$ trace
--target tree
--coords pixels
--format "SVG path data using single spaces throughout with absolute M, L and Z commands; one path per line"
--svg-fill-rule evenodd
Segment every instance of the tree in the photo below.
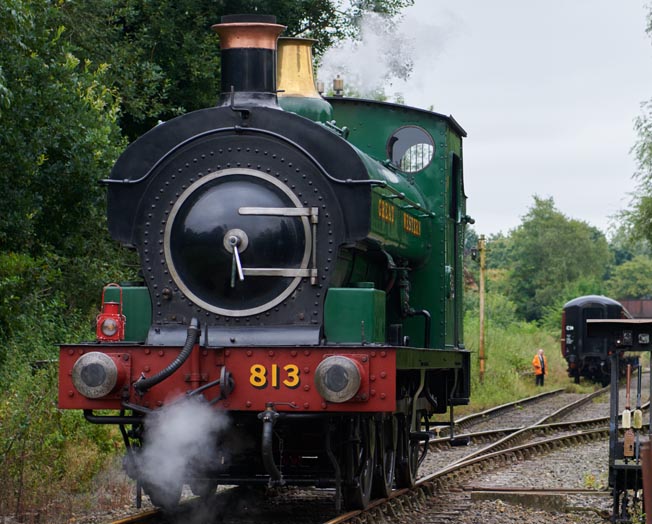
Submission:
M 652 295 L 652 259 L 648 256 L 639 255 L 628 261 L 616 267 L 613 271 L 612 277 L 607 282 L 607 289 L 609 296 L 618 299 L 633 299 L 650 298 Z
M 552 198 L 544 199 L 535 196 L 533 205 L 523 219 L 522 223 L 512 232 L 511 241 L 509 283 L 511 297 L 517 305 L 517 312 L 527 320 L 537 320 L 541 318 L 547 306 L 571 297 L 564 296 L 578 281 L 592 282 L 595 287 L 601 282 L 610 261 L 610 255 L 605 236 L 597 229 L 584 222 L 568 218 L 556 209 Z
M 638 134 L 638 139 L 633 149 L 637 163 L 637 170 L 633 177 L 637 180 L 637 189 L 631 201 L 631 209 L 624 211 L 621 215 L 628 227 L 629 233 L 636 238 L 646 239 L 648 242 L 652 242 L 652 99 L 642 104 L 642 114 L 635 120 L 635 128 Z
M 97 235 L 98 228 L 103 228 L 103 191 L 98 185 L 99 180 L 106 177 L 122 145 L 117 120 L 118 103 L 114 93 L 102 83 L 107 66 L 79 61 L 63 37 L 67 29 L 57 23 L 57 8 L 45 0 L 29 2 L 6 0 L 0 6 L 0 63 L 3 67 L 0 82 L 0 166 L 0 193 L 3 199 L 3 208 L 0 214 L 0 245 L 4 251 L 15 251 L 39 254 L 52 247 L 59 253 L 79 253 L 81 245 Z
M 126 135 L 133 139 L 152 127 L 160 120 L 166 120 L 183 113 L 214 105 L 219 95 L 220 64 L 218 38 L 210 28 L 223 14 L 244 13 L 276 14 L 278 23 L 288 26 L 285 35 L 309 37 L 317 40 L 315 50 L 318 55 L 338 41 L 357 33 L 357 24 L 363 11 L 370 10 L 395 17 L 404 7 L 412 4 L 414 0 L 357 0 L 350 2 L 338 0 L 187 0 L 82 0 L 63 3 L 59 15 L 64 25 L 75 29 L 67 32 L 66 37 L 78 50 L 79 56 L 86 57 L 97 63 L 113 64 L 108 73 L 122 100 L 121 125 Z
M 641 113 L 635 122 L 635 129 L 638 135 L 637 141 L 632 149 L 637 162 L 637 170 L 633 177 L 638 181 L 638 187 L 632 198 L 631 209 L 621 212 L 621 217 L 629 228 L 629 232 L 636 238 L 643 238 L 652 243 L 652 99 L 641 103 Z M 648 12 L 646 33 L 652 38 L 652 3 Z
M 82 61 L 75 56 L 64 36 L 67 30 L 58 20 L 59 8 L 47 0 L 5 0 L 0 6 L 0 60 L 2 71 L 0 82 L 0 191 L 2 198 L 0 217 L 0 367 L 11 336 L 38 325 L 44 332 L 76 316 L 75 307 L 86 313 L 98 297 L 98 291 L 107 278 L 108 268 L 124 259 L 124 253 L 107 238 L 105 220 L 104 191 L 97 182 L 106 177 L 124 144 L 117 121 L 118 100 L 114 92 L 104 84 L 106 66 Z

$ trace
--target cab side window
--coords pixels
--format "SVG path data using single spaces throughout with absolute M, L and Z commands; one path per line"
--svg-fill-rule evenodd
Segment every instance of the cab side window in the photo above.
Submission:
M 388 141 L 387 148 L 387 153 L 390 160 L 397 168 L 406 173 L 414 173 L 420 171 L 429 165 L 434 155 L 435 146 L 432 137 L 422 128 L 415 126 L 406 126 L 400 128 L 393 133 Z

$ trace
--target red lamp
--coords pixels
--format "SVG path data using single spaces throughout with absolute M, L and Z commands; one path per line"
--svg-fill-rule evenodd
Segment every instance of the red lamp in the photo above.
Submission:
M 124 332 L 126 322 L 126 318 L 122 312 L 122 289 L 118 284 L 112 283 L 104 287 L 102 294 L 102 312 L 97 316 L 96 323 L 96 338 L 100 341 L 120 341 L 125 339 Z M 119 290 L 119 302 L 105 301 L 105 290 L 110 287 L 117 287 Z

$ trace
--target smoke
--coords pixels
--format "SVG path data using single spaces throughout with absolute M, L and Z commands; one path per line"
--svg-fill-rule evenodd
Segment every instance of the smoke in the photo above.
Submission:
M 164 407 L 148 416 L 145 421 L 145 445 L 137 457 L 139 472 L 144 485 L 161 496 L 175 497 L 181 487 L 189 476 L 199 476 L 208 471 L 221 468 L 222 458 L 217 445 L 219 436 L 228 427 L 228 419 L 226 415 L 215 410 L 199 397 L 181 399 Z
M 399 91 L 406 86 L 408 81 L 412 84 L 416 82 L 424 89 L 432 89 L 423 79 L 430 78 L 438 58 L 445 48 L 445 44 L 455 32 L 457 21 L 447 12 L 440 13 L 439 25 L 428 19 L 419 19 L 417 13 L 412 14 L 407 10 L 405 16 L 397 21 L 385 15 L 374 13 L 365 13 L 360 20 L 360 40 L 350 40 L 326 51 L 321 60 L 317 76 L 329 92 L 333 80 L 338 74 L 344 79 L 346 94 L 366 98 L 384 99 L 392 97 L 400 101 L 403 97 Z
M 362 16 L 360 24 L 360 39 L 346 41 L 326 51 L 321 60 L 317 76 L 328 88 L 334 78 L 338 75 L 345 79 L 345 89 L 357 96 L 370 97 L 383 93 L 386 85 L 392 78 L 407 78 L 412 70 L 412 61 L 410 57 L 414 48 L 414 42 L 405 34 L 397 32 L 398 26 L 390 22 L 390 17 L 376 13 L 367 13 Z

